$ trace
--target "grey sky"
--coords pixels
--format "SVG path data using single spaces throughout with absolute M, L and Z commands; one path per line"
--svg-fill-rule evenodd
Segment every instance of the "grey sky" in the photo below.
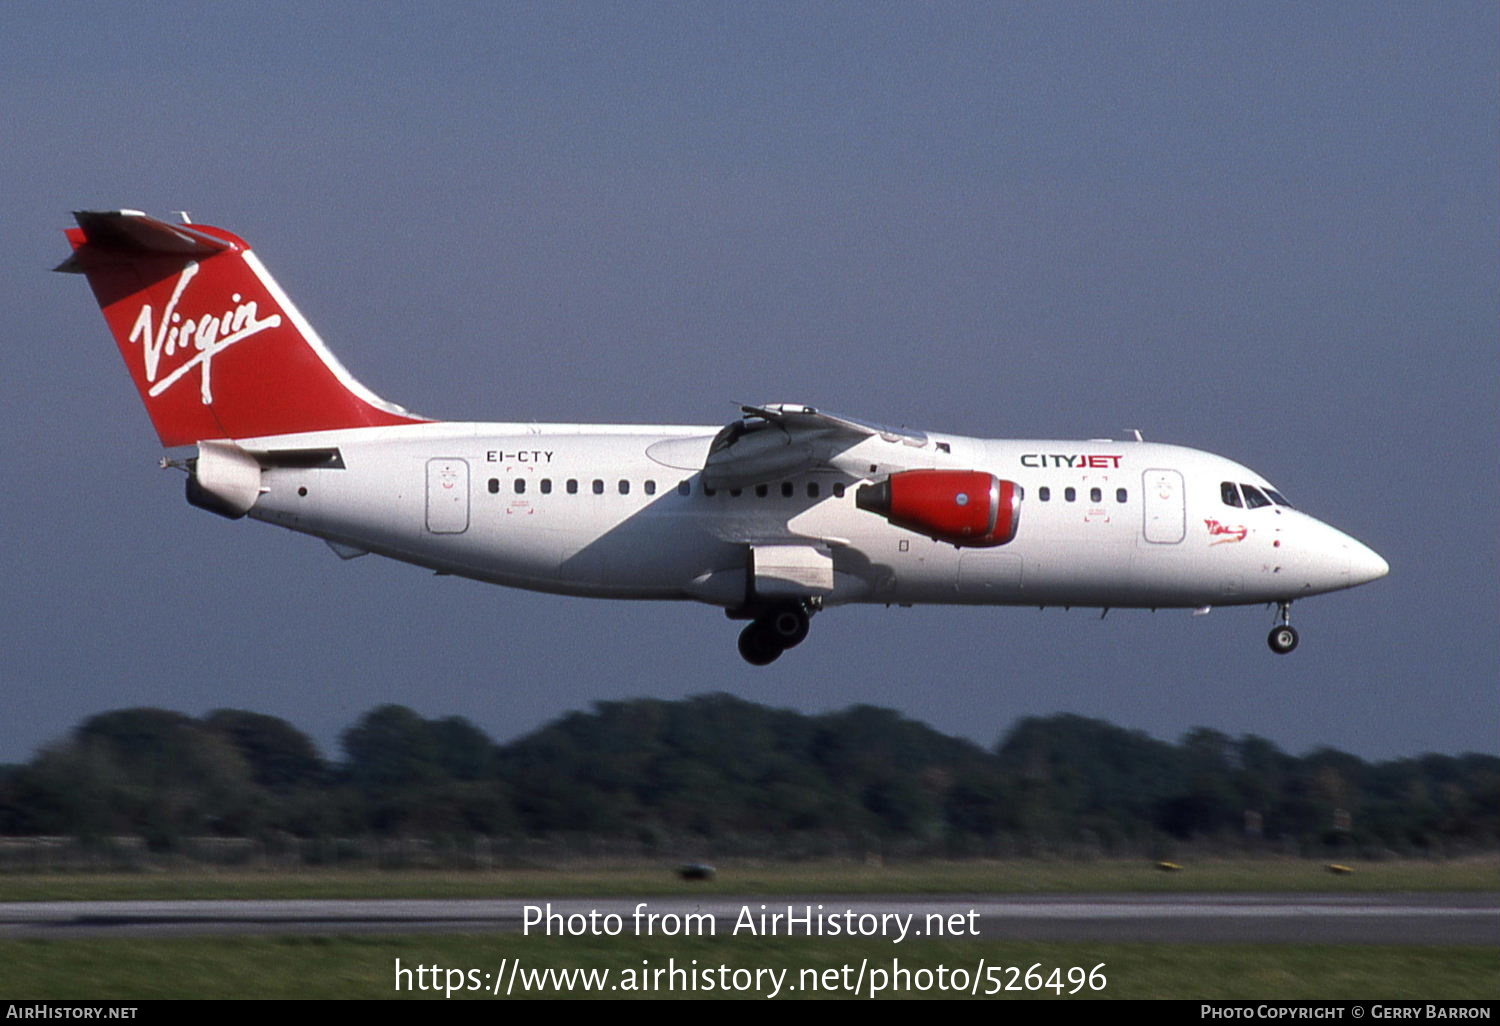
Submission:
M 430 715 L 462 714 L 501 739 L 595 700 L 713 691 L 813 711 L 869 701 L 988 744 L 1017 716 L 1076 711 L 1170 738 L 1195 725 L 1262 734 L 1295 752 L 1324 743 L 1373 757 L 1495 748 L 1500 671 L 1497 431 L 1500 306 L 1500 10 L 1492 4 L 350 4 L 7 4 L 0 8 L 0 299 L 6 318 L 0 361 L 7 416 L 0 761 L 22 759 L 89 713 L 122 706 L 245 707 L 289 718 L 325 744 L 369 706 L 394 700 Z M 723 423 L 737 400 L 807 402 L 877 420 L 983 436 L 1095 437 L 1126 432 L 1212 450 L 1257 468 L 1304 508 L 1371 545 L 1392 563 L 1386 581 L 1296 607 L 1303 647 L 1284 660 L 1265 650 L 1270 613 L 1257 609 L 1188 613 L 852 608 L 818 617 L 810 642 L 765 671 L 743 666 L 733 649 L 737 627 L 708 606 L 600 603 L 505 591 L 370 558 L 342 564 L 317 541 L 253 523 L 230 524 L 185 506 L 85 284 L 45 270 L 63 258 L 70 209 L 123 207 L 191 214 L 244 235 L 351 371 L 383 396 L 442 419 Z

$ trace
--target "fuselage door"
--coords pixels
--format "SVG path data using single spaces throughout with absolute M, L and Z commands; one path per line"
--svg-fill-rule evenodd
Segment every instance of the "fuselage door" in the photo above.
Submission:
M 1178 471 L 1166 469 L 1150 469 L 1143 472 L 1144 516 L 1143 535 L 1146 542 L 1157 544 L 1178 544 L 1185 538 L 1185 498 L 1182 474 Z
M 469 468 L 466 460 L 449 458 L 435 458 L 428 461 L 426 471 L 426 528 L 432 533 L 457 534 L 467 531 L 469 520 Z

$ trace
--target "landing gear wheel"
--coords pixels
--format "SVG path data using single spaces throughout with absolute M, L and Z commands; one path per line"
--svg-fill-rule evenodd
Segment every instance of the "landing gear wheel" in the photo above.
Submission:
M 780 606 L 772 610 L 757 622 L 763 623 L 783 650 L 797 646 L 808 636 L 810 625 L 810 618 L 805 608 L 799 603 Z
M 1288 624 L 1282 624 L 1273 628 L 1268 637 L 1268 644 L 1272 651 L 1281 655 L 1288 654 L 1297 647 L 1299 640 L 1298 632 Z
M 740 654 L 750 665 L 763 666 L 772 663 L 782 654 L 783 647 L 768 626 L 757 620 L 748 625 L 740 634 L 738 644 Z

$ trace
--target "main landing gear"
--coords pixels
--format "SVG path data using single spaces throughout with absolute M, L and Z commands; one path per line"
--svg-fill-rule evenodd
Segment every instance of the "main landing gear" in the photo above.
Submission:
M 1268 644 L 1272 651 L 1280 655 L 1288 654 L 1297 647 L 1299 640 L 1298 632 L 1290 625 L 1290 601 L 1278 602 L 1278 622 L 1268 636 Z
M 784 651 L 801 643 L 808 636 L 811 614 L 807 604 L 798 601 L 777 604 L 756 612 L 751 623 L 741 632 L 738 643 L 739 652 L 746 661 L 755 666 L 767 665 L 776 660 Z

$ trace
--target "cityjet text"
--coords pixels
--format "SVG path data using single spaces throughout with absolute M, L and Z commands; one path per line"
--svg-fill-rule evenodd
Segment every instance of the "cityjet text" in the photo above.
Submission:
M 1020 457 L 1021 466 L 1029 468 L 1116 469 L 1120 466 L 1122 455 L 1077 454 L 1025 454 Z

